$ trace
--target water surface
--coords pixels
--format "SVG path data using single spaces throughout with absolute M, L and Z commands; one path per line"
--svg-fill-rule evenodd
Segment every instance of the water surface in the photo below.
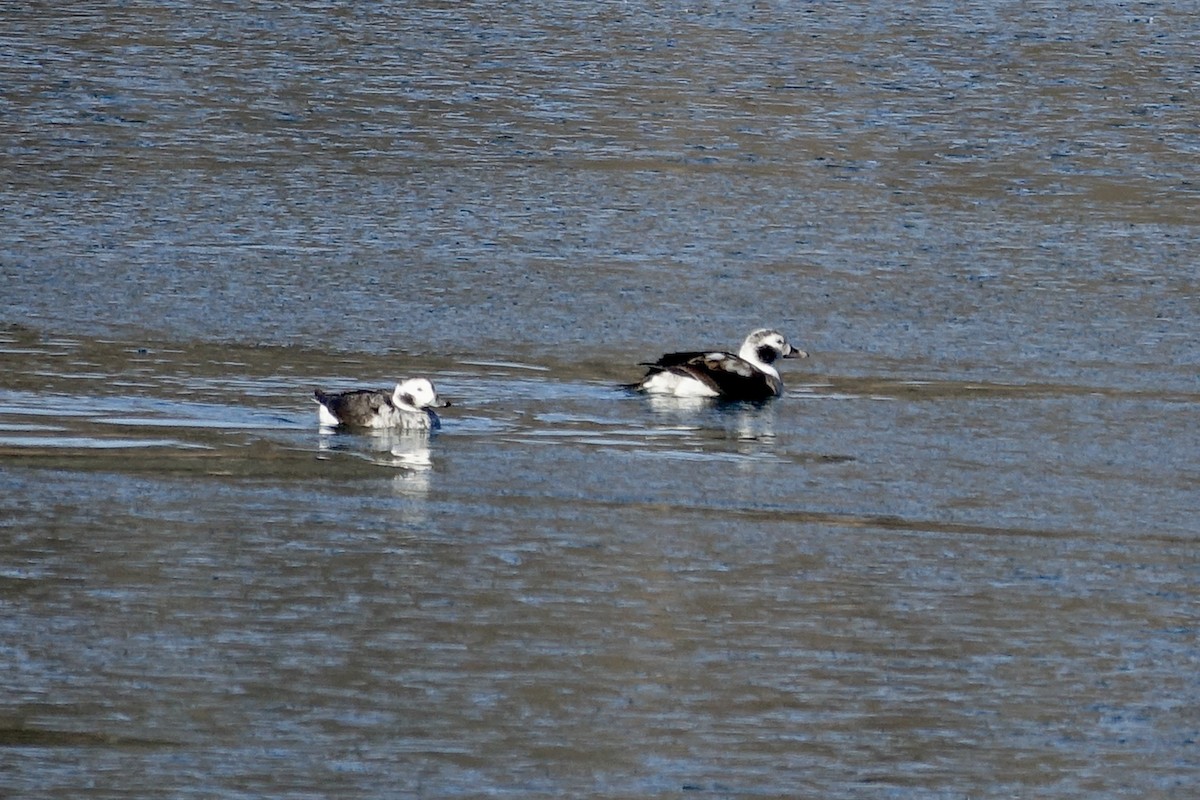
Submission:
M 348 5 L 317 0 L 296 5 L 108 4 L 6 10 L 0 41 L 0 605 L 0 786 L 21 797 L 113 797 L 156 791 L 182 797 L 1012 797 L 1191 797 L 1200 771 L 1197 625 L 1200 416 L 1197 244 L 1195 3 L 953 4 L 573 3 Z M 761 323 L 780 328 L 813 357 L 784 365 L 786 396 L 763 406 L 657 403 L 619 389 L 662 351 L 734 345 Z M 435 436 L 332 434 L 317 429 L 311 389 L 382 385 L 425 374 L 454 402 Z

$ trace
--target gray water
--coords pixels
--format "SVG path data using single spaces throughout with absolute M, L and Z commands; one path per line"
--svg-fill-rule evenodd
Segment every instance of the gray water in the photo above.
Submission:
M 1197 270 L 1200 4 L 1186 3 L 331 3 L 8 5 L 0 17 L 0 793 L 22 798 L 97 797 L 1193 797 L 1200 779 L 1200 556 L 1200 274 Z M 619 388 L 640 376 L 638 362 L 675 349 L 728 348 L 765 323 L 813 355 L 783 364 L 786 395 L 763 406 L 657 403 Z M 435 436 L 321 432 L 311 389 L 381 385 L 419 373 L 452 401 Z

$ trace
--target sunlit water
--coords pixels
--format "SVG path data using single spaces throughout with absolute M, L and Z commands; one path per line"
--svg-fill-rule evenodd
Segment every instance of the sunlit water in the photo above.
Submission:
M 92 6 L 6 9 L 0 34 L 0 274 L 0 790 L 21 797 L 738 797 L 1192 797 L 1200 775 L 1200 650 L 1197 646 L 1200 393 L 1194 44 L 1200 31 L 1195 3 L 819 5 L 608 3 L 344 5 L 314 2 L 288 6 Z M 658 402 L 623 391 L 642 361 L 674 348 L 731 347 L 760 323 L 780 328 L 813 357 L 783 364 L 786 396 L 761 406 Z M 311 389 L 386 385 L 420 373 L 453 402 L 434 435 L 320 431 Z

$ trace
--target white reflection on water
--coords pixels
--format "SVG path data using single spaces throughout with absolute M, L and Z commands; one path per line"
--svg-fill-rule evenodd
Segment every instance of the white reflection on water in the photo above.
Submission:
M 397 468 L 417 473 L 427 473 L 432 467 L 431 436 L 428 431 L 400 430 L 378 430 L 350 433 L 322 426 L 317 448 L 322 452 L 344 452 L 360 456 L 379 465 Z
M 649 406 L 655 413 L 663 415 L 692 415 L 703 410 L 714 407 L 714 402 L 711 398 L 695 397 L 679 397 L 668 395 L 646 394 L 646 400 Z
M 727 431 L 732 437 L 742 441 L 771 440 L 775 435 L 776 410 L 774 402 L 758 403 L 722 403 L 709 398 L 684 398 L 649 394 L 645 399 L 656 416 L 670 421 L 670 429 L 698 430 L 710 427 Z
M 425 503 L 431 487 L 433 463 L 430 432 L 409 430 L 381 430 L 350 433 L 322 426 L 318 438 L 319 457 L 328 458 L 331 453 L 344 453 L 361 458 L 373 464 L 396 470 L 390 481 L 391 490 L 396 496 L 416 501 L 415 505 L 405 507 L 401 520 L 407 524 L 423 522 L 427 516 Z

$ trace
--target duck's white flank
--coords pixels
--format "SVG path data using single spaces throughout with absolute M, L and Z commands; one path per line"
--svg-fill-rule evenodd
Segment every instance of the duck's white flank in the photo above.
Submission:
M 336 427 L 342 423 L 329 409 L 322 401 L 318 399 L 318 408 L 319 424 L 328 427 Z
M 718 397 L 719 393 L 716 389 L 692 377 L 667 370 L 651 373 L 638 386 L 638 390 L 650 394 L 661 394 L 684 398 L 711 398 Z

